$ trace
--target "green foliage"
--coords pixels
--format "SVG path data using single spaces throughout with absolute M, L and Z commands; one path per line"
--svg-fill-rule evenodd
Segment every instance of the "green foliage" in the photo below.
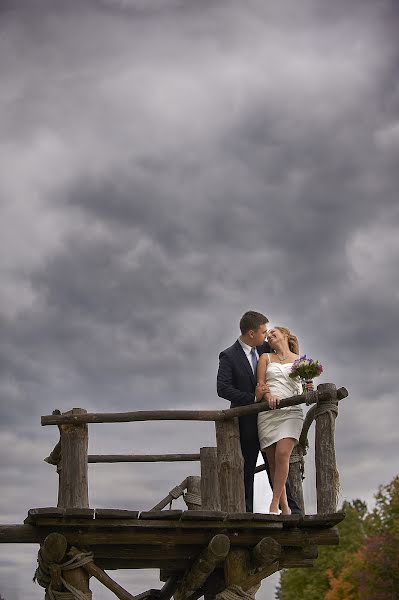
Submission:
M 389 484 L 380 487 L 376 495 L 376 506 L 370 513 L 365 503 L 359 500 L 344 504 L 343 509 L 346 514 L 345 520 L 338 526 L 340 533 L 340 546 L 321 548 L 315 568 L 307 570 L 288 570 L 281 575 L 281 583 L 276 596 L 277 600 L 399 600 L 399 476 Z
M 392 480 L 392 482 L 385 486 L 380 486 L 375 497 L 376 501 L 376 505 L 373 511 L 367 516 L 366 523 L 367 533 L 372 536 L 379 535 L 385 535 L 389 533 L 394 534 L 399 534 L 399 475 Z
M 342 509 L 346 515 L 344 521 L 338 525 L 340 536 L 340 546 L 319 547 L 319 556 L 313 568 L 307 569 L 288 569 L 282 573 L 280 586 L 276 595 L 277 600 L 321 600 L 330 588 L 328 571 L 336 575 L 342 570 L 350 555 L 356 552 L 364 542 L 366 537 L 364 523 L 367 512 L 367 505 L 359 499 L 352 502 L 344 502 Z

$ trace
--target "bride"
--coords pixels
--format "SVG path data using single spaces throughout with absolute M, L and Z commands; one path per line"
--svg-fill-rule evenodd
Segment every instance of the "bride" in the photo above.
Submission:
M 266 454 L 273 484 L 273 495 L 269 510 L 270 514 L 279 514 L 279 505 L 283 515 L 292 514 L 287 502 L 285 486 L 289 470 L 289 460 L 293 449 L 299 439 L 303 423 L 303 410 L 298 406 L 292 406 L 273 411 L 266 411 L 258 414 L 258 431 L 261 451 Z M 274 353 L 260 355 L 257 367 L 257 385 L 259 389 L 266 390 L 262 397 L 258 397 L 258 401 L 266 401 L 272 409 L 278 408 L 280 399 L 303 393 L 302 384 L 288 377 L 293 363 L 299 356 L 299 347 L 297 338 L 287 328 L 278 326 L 268 332 L 267 340 Z M 307 384 L 307 391 L 313 389 L 312 384 Z

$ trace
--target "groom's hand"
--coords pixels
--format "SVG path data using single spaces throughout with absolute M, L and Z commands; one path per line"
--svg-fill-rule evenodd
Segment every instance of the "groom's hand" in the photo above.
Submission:
M 255 395 L 255 401 L 258 402 L 262 401 L 263 398 L 266 393 L 269 393 L 269 386 L 263 382 L 258 382 L 256 386 Z

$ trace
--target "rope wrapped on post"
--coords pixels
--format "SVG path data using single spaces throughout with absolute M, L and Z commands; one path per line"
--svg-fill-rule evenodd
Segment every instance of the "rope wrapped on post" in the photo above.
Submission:
M 201 496 L 198 495 L 193 493 L 187 492 L 184 495 L 184 500 L 186 503 L 187 504 L 193 504 L 199 506 L 201 506 Z
M 69 571 L 83 566 L 93 560 L 93 554 L 90 552 L 82 552 L 62 563 L 55 565 L 60 572 L 60 579 L 67 592 L 54 590 L 52 587 L 50 568 L 53 563 L 47 562 L 43 555 L 42 549 L 39 549 L 38 556 L 38 565 L 33 580 L 37 582 L 40 586 L 46 589 L 45 600 L 89 600 L 89 596 L 83 593 L 67 582 L 62 576 L 62 571 Z
M 216 595 L 216 600 L 254 600 L 256 594 L 260 586 L 256 585 L 246 591 L 243 590 L 241 586 L 236 585 L 232 585 Z
M 324 402 L 321 404 L 319 403 L 315 405 L 314 418 L 316 419 L 321 415 L 327 413 L 329 413 L 330 417 L 331 420 L 338 415 L 338 406 L 336 402 Z

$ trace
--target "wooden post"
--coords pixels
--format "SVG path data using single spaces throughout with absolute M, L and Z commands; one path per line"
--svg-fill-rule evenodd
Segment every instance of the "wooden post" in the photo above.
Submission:
M 201 510 L 201 478 L 198 476 L 188 476 L 187 479 L 187 493 L 183 496 L 189 510 Z
M 133 596 L 128 592 L 114 580 L 110 577 L 101 569 L 95 565 L 94 561 L 90 561 L 82 567 L 89 575 L 94 577 L 106 587 L 114 593 L 119 600 L 134 600 L 134 596 Z M 68 555 L 75 556 L 79 555 L 80 550 L 75 547 L 72 547 Z
M 201 504 L 202 510 L 207 510 L 220 511 L 220 499 L 218 474 L 217 451 L 216 447 L 204 447 L 200 449 L 201 473 Z
M 63 535 L 56 533 L 50 533 L 45 539 L 41 548 L 41 555 L 49 569 L 51 580 L 52 589 L 56 591 L 62 591 L 63 587 L 61 579 L 61 570 L 59 565 L 63 560 L 65 556 L 67 548 L 67 540 Z
M 196 590 L 199 590 L 214 570 L 218 563 L 225 559 L 230 549 L 230 541 L 227 535 L 221 534 L 217 534 L 211 540 L 208 545 L 185 574 L 177 589 L 174 594 L 175 600 L 185 600 L 191 596 Z
M 270 537 L 265 537 L 253 548 L 252 553 L 252 564 L 255 569 L 260 569 L 264 567 L 268 566 L 274 562 L 279 559 L 281 552 L 281 545 L 277 541 Z
M 316 475 L 317 507 L 318 514 L 327 514 L 336 512 L 337 504 L 337 498 L 339 487 L 339 476 L 336 465 L 335 442 L 335 420 L 338 413 L 337 391 L 334 384 L 325 383 L 318 386 L 317 390 L 323 393 L 320 398 L 315 413 L 316 426 L 315 429 L 315 453 Z
M 290 459 L 289 472 L 288 479 L 292 495 L 295 499 L 300 509 L 305 512 L 303 492 L 302 478 L 303 460 L 303 453 L 302 448 L 298 443 L 294 448 L 291 455 Z
M 243 460 L 240 443 L 238 421 L 236 418 L 229 420 L 216 422 L 217 456 L 219 476 L 219 489 L 221 510 L 228 512 L 245 512 L 246 508 L 245 503 L 244 474 Z
M 221 510 L 229 512 L 246 512 L 245 500 L 244 477 L 243 460 L 240 443 L 238 420 L 235 418 L 230 420 L 215 422 L 216 431 L 220 502 Z M 249 551 L 244 548 L 237 548 L 230 551 L 224 563 L 224 571 L 226 587 L 236 584 L 240 585 L 248 576 L 251 568 Z
M 72 424 L 60 425 L 61 448 L 59 503 L 58 506 L 64 508 L 89 508 L 88 493 L 88 428 L 87 424 L 82 424 Z M 91 597 L 91 592 L 89 588 L 89 575 L 82 567 L 62 573 L 65 581 L 86 595 L 89 600 Z M 87 413 L 86 409 L 75 408 L 65 414 L 69 415 L 79 415 Z
M 61 504 L 59 500 L 58 506 L 64 508 L 89 508 L 88 495 L 88 428 L 87 424 L 68 424 L 60 426 L 61 442 L 60 488 L 60 492 Z M 87 410 L 79 408 L 75 408 L 65 414 L 71 415 L 78 414 L 85 414 Z

